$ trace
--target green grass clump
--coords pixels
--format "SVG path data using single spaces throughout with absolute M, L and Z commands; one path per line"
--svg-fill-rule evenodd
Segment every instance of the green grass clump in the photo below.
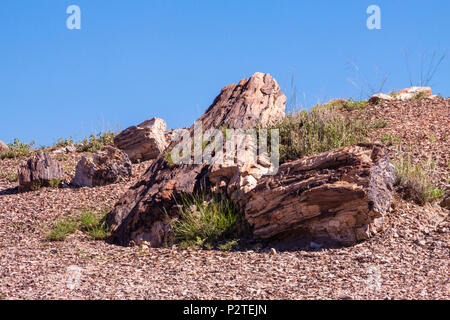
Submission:
M 106 239 L 108 235 L 109 231 L 108 227 L 106 223 L 106 213 L 102 214 L 103 215 L 96 214 L 90 211 L 83 211 L 80 220 L 80 231 L 84 232 L 93 238 L 93 239 L 98 240 Z
M 371 124 L 359 118 L 346 116 L 340 111 L 340 107 L 335 105 L 315 106 L 311 111 L 301 111 L 285 117 L 281 122 L 269 129 L 279 129 L 280 141 L 280 162 L 283 163 L 287 161 L 297 159 L 301 157 L 363 142 L 366 142 L 368 133 L 371 128 Z
M 92 211 L 87 210 L 83 210 L 80 216 L 76 218 L 70 217 L 64 218 L 57 221 L 54 225 L 51 231 L 45 236 L 48 241 L 64 241 L 67 236 L 73 233 L 78 230 L 83 232 L 90 236 L 93 240 L 102 240 L 107 238 L 109 234 L 109 230 L 106 223 L 106 212 L 100 213 L 96 213 Z
M 35 144 L 35 142 L 32 142 L 28 144 L 22 142 L 17 138 L 15 138 L 13 143 L 9 144 L 8 145 L 9 148 L 1 153 L 0 156 L 1 159 L 11 159 L 20 157 L 24 156 L 28 156 L 32 152 L 32 148 Z
M 109 131 L 104 131 L 106 132 L 101 132 L 96 135 L 92 134 L 88 137 L 87 137 L 76 145 L 78 152 L 96 152 L 102 149 L 106 146 L 114 144 L 114 140 L 116 133 Z
M 189 246 L 198 246 L 210 248 L 215 247 L 219 242 L 234 234 L 239 213 L 233 201 L 223 196 L 215 195 L 211 195 L 201 192 L 196 194 L 182 196 L 179 208 L 179 218 L 172 220 L 172 227 L 175 243 L 179 243 L 182 247 Z
M 47 240 L 50 241 L 64 241 L 68 235 L 72 234 L 73 233 L 78 229 L 78 225 L 77 221 L 70 219 L 66 218 L 64 219 L 58 220 L 54 225 L 52 230 L 46 235 Z
M 425 162 L 422 166 L 418 164 L 414 164 L 409 156 L 400 155 L 394 162 L 396 179 L 395 180 L 395 185 L 399 193 L 402 194 L 405 199 L 412 200 L 420 205 L 424 205 L 426 203 L 436 201 L 444 195 L 444 191 L 433 186 L 431 181 L 435 168 L 435 162 L 430 161 Z

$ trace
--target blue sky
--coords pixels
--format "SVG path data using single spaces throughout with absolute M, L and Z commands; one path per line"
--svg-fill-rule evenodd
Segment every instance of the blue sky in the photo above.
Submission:
M 419 81 L 421 64 L 427 72 L 432 52 L 449 52 L 450 1 L 358 0 L 337 1 L 305 0 L 229 0 L 225 1 L 207 0 L 172 1 L 154 0 L 3 0 L 0 5 L 0 140 L 11 142 L 16 137 L 26 142 L 34 140 L 39 145 L 50 145 L 58 138 L 71 136 L 78 139 L 104 128 L 115 129 L 117 125 L 122 129 L 156 116 L 165 119 L 169 128 L 188 126 L 203 113 L 223 86 L 240 80 L 258 71 L 269 73 L 275 77 L 289 98 L 296 90 L 297 102 L 307 108 L 318 102 L 324 102 L 332 98 L 365 98 L 367 89 L 362 92 L 354 84 L 377 88 L 387 74 L 384 91 L 409 87 L 409 79 L 404 50 L 408 52 L 410 69 L 414 84 Z M 450 96 L 450 60 L 448 55 L 430 83 L 435 93 Z M 69 30 L 66 26 L 66 7 L 74 4 L 81 8 L 81 30 Z M 381 8 L 381 30 L 368 30 L 366 8 L 374 3 Z

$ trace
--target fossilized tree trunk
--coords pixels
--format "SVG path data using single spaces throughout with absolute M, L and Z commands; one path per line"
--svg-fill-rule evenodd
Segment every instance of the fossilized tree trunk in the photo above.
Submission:
M 287 238 L 293 241 L 311 238 L 343 244 L 352 244 L 368 238 L 380 229 L 383 218 L 391 203 L 394 178 L 393 168 L 389 161 L 388 151 L 383 147 L 375 144 L 359 144 L 292 161 L 281 165 L 276 175 L 263 177 L 255 188 L 243 196 L 240 201 L 245 213 L 245 218 L 253 228 L 253 236 L 257 239 Z

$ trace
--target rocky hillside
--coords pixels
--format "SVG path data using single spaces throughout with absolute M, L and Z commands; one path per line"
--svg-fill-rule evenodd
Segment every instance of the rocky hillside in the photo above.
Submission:
M 99 151 L 69 144 L 29 153 L 24 147 L 0 145 L 0 299 L 368 299 L 449 299 L 448 260 L 450 233 L 448 210 L 450 151 L 450 99 L 432 95 L 429 88 L 412 88 L 389 95 L 378 94 L 367 101 L 334 100 L 307 113 L 284 115 L 286 99 L 276 81 L 268 74 L 257 73 L 250 78 L 225 87 L 200 119 L 203 124 L 202 133 L 211 128 L 278 128 L 280 133 L 280 165 L 275 174 L 270 174 L 274 164 L 259 155 L 254 162 L 248 149 L 220 164 L 191 163 L 175 164 L 166 149 L 175 146 L 170 137 L 184 130 L 167 130 L 163 119 L 152 119 L 124 130 Z M 181 209 L 186 194 L 197 193 L 206 189 L 209 193 L 230 199 L 239 210 L 235 233 L 215 239 L 197 237 L 197 242 L 177 241 L 177 221 L 182 221 L 186 212 Z M 197 203 L 194 211 L 202 212 L 202 203 Z M 194 124 L 186 132 L 195 133 Z M 75 283 L 70 270 L 76 270 Z M 206 203 L 206 209 L 217 208 Z

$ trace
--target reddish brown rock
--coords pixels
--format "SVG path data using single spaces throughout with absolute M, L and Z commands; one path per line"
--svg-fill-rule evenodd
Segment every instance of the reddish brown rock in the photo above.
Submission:
M 165 149 L 167 147 L 168 143 L 165 136 L 166 124 L 164 120 L 159 118 L 152 118 L 136 126 L 129 127 L 117 135 L 114 140 L 114 143 L 116 147 L 124 151 L 132 162 L 143 161 L 157 158 Z
M 118 244 L 127 245 L 132 241 L 136 243 L 148 242 L 153 246 L 161 246 L 167 240 L 169 231 L 169 219 L 177 215 L 176 200 L 183 193 L 192 193 L 206 183 L 208 179 L 208 175 L 212 170 L 212 166 L 205 164 L 188 164 L 174 165 L 168 162 L 164 155 L 160 155 L 150 167 L 140 181 L 125 194 L 109 214 L 107 220 L 112 230 L 112 237 Z M 277 83 L 269 74 L 255 73 L 251 78 L 240 81 L 238 85 L 234 84 L 225 87 L 200 119 L 204 131 L 211 128 L 220 129 L 224 127 L 244 129 L 252 128 L 258 125 L 265 126 L 283 119 L 286 99 Z M 178 143 L 174 141 L 168 148 L 169 151 Z M 191 135 L 194 130 L 193 126 L 189 128 Z
M 120 150 L 110 146 L 109 146 L 91 156 L 93 157 L 83 157 L 77 164 L 75 177 L 71 183 L 73 186 L 82 187 L 92 187 L 101 186 L 118 182 L 132 175 L 132 165 L 127 155 Z
M 42 187 L 57 187 L 64 177 L 63 171 L 59 162 L 51 158 L 49 154 L 48 154 L 41 151 L 21 165 L 18 170 L 19 182 L 19 191 L 31 191 L 36 190 Z
M 336 243 L 349 245 L 368 238 L 379 231 L 384 217 L 391 203 L 394 178 L 393 168 L 389 161 L 388 151 L 381 146 L 373 144 L 362 144 L 355 146 L 347 147 L 300 159 L 283 164 L 276 175 L 263 177 L 253 189 L 238 200 L 245 212 L 245 218 L 253 230 L 253 236 L 257 239 L 280 239 L 287 238 L 293 242 L 309 239 L 316 239 L 322 242 Z

